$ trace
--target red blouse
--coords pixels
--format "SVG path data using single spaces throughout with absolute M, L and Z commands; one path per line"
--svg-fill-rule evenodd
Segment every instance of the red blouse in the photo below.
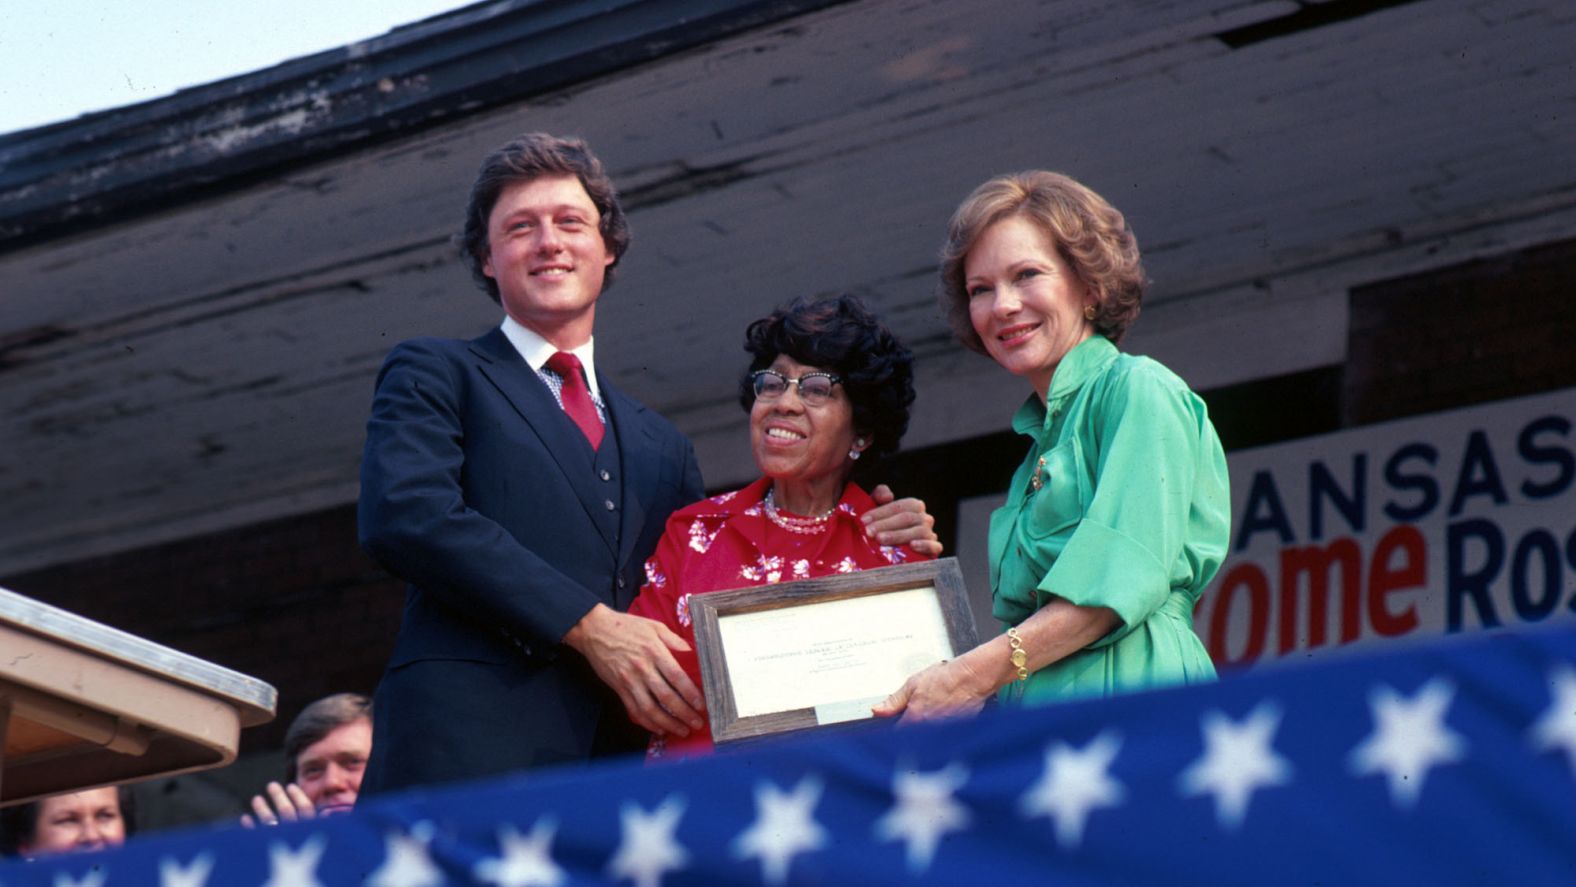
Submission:
M 860 516 L 875 506 L 868 494 L 855 484 L 848 483 L 823 532 L 811 535 L 790 532 L 769 521 L 762 503 L 772 481 L 763 477 L 743 489 L 702 500 L 671 515 L 654 556 L 645 564 L 646 582 L 628 612 L 662 622 L 694 646 L 695 638 L 689 612 L 689 595 L 821 576 L 930 559 L 908 547 L 882 546 L 866 534 Z M 714 746 L 708 725 L 683 737 L 654 735 L 648 749 L 648 759 L 703 754 Z M 698 688 L 703 685 L 696 653 L 675 652 L 676 660 Z

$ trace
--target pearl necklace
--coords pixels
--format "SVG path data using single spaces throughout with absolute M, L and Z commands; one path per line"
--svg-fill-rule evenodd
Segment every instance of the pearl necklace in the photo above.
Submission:
M 836 509 L 836 506 L 819 515 L 808 517 L 792 516 L 781 512 L 777 509 L 773 495 L 773 491 L 769 489 L 763 501 L 764 509 L 769 519 L 783 529 L 796 534 L 813 535 L 823 531 L 830 517 Z

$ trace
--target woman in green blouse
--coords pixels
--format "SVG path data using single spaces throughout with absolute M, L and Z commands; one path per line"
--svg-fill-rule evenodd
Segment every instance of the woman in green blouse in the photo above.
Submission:
M 1214 679 L 1214 667 L 1192 627 L 1192 609 L 1226 554 L 1230 524 L 1227 470 L 1221 445 L 1200 399 L 1180 378 L 1152 359 L 1120 353 L 1116 346 L 1138 314 L 1145 281 L 1135 238 L 1119 212 L 1091 190 L 1060 174 L 1037 171 L 998 177 L 977 188 L 955 212 L 942 253 L 942 299 L 960 342 L 1028 382 L 1033 391 L 1013 418 L 1013 429 L 1029 438 L 1029 452 L 1013 477 L 1006 504 L 991 515 L 989 545 L 995 616 L 1009 627 L 1005 634 L 914 676 L 875 712 L 916 718 L 975 711 L 997 692 L 1005 703 L 1036 703 Z

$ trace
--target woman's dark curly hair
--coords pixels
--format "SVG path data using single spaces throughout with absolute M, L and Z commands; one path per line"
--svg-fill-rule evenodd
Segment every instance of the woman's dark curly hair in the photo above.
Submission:
M 818 367 L 842 376 L 842 386 L 851 404 L 854 430 L 870 442 L 855 469 L 864 475 L 895 453 L 907 428 L 914 397 L 912 352 L 854 296 L 843 295 L 824 299 L 802 298 L 749 325 L 744 348 L 753 355 L 748 370 L 740 380 L 740 402 L 747 412 L 753 408 L 755 397 L 751 373 L 768 368 L 779 355 L 785 355 L 804 365 Z

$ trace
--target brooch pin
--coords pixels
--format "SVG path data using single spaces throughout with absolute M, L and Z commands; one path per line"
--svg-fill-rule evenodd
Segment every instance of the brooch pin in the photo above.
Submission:
M 1046 465 L 1046 458 L 1042 455 L 1038 460 L 1036 467 L 1030 481 L 1030 485 L 1033 491 L 1037 491 L 1042 488 L 1046 480 L 1043 476 Z

